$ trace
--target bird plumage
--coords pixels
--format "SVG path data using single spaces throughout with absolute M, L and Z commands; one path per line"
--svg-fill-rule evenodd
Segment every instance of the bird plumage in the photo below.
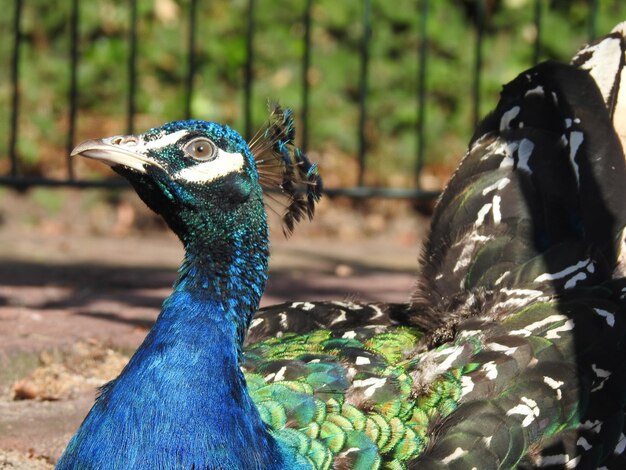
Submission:
M 266 339 L 279 353 L 274 360 L 282 381 L 293 381 L 298 369 L 285 360 L 310 359 L 295 346 L 312 343 L 306 332 L 318 328 L 331 334 L 330 350 L 346 368 L 345 411 L 334 403 L 333 413 L 351 415 L 354 405 L 369 418 L 402 424 L 391 439 L 372 426 L 363 431 L 379 451 L 370 468 L 597 468 L 623 468 L 625 461 L 624 401 L 626 394 L 624 299 L 626 283 L 621 266 L 626 209 L 621 188 L 626 179 L 620 122 L 620 82 L 626 48 L 623 26 L 580 51 L 571 65 L 548 63 L 532 68 L 504 87 L 499 105 L 478 127 L 466 155 L 438 203 L 422 258 L 422 267 L 412 305 L 296 302 L 259 311 L 248 334 L 255 340 L 285 335 L 288 340 Z M 390 348 L 396 347 L 398 331 L 413 338 L 397 350 L 400 362 L 388 361 L 371 339 L 392 337 Z M 333 454 L 336 466 L 355 469 L 359 451 L 348 444 Z M 345 339 L 358 339 L 350 347 L 351 357 L 336 348 L 336 338 Z M 355 383 L 380 396 L 371 404 L 355 391 Z M 256 360 L 251 368 L 268 367 L 267 382 L 276 382 L 276 370 Z M 360 353 L 368 373 L 355 365 Z M 344 432 L 353 432 L 354 424 L 344 424 Z M 406 376 L 405 395 L 399 385 Z M 355 460 L 346 464 L 346 451 Z M 259 345 L 249 345 L 254 354 Z
M 120 136 L 82 143 L 73 153 L 104 161 L 128 179 L 146 204 L 161 215 L 185 246 L 185 257 L 171 295 L 167 298 L 157 321 L 145 340 L 118 378 L 103 387 L 93 407 L 57 465 L 58 469 L 250 468 L 296 468 L 300 457 L 270 435 L 250 397 L 240 365 L 242 340 L 259 302 L 267 276 L 268 236 L 263 194 L 255 157 L 243 139 L 229 127 L 203 121 L 178 121 L 136 136 Z M 301 210 L 313 214 L 307 204 L 315 202 L 319 196 L 319 178 L 314 167 L 292 146 L 293 132 L 279 132 L 265 138 L 264 159 L 272 158 L 281 163 L 272 170 L 281 183 L 299 184 L 301 173 L 289 166 L 306 166 L 304 192 L 308 199 L 294 210 L 288 208 L 287 225 Z M 291 126 L 290 117 L 281 120 L 276 126 Z M 290 201 L 294 201 L 293 187 L 285 191 Z
M 251 153 L 255 156 L 255 163 L 261 175 L 260 183 L 262 188 L 267 192 L 271 193 L 277 191 L 288 199 L 282 216 L 284 235 L 290 235 L 296 224 L 305 217 L 312 219 L 316 203 L 320 200 L 322 189 L 322 181 L 318 172 L 317 165 L 310 162 L 306 154 L 293 145 L 295 137 L 295 129 L 292 110 L 282 108 L 275 103 L 270 103 L 270 116 L 266 125 L 259 130 L 249 144 Z
M 108 158 L 129 179 L 144 201 L 163 216 L 184 243 L 187 253 L 174 292 L 166 301 L 155 327 L 118 379 L 105 387 L 57 468 L 625 468 L 626 422 L 626 281 L 621 270 L 626 204 L 621 201 L 626 165 L 617 124 L 619 122 L 621 83 L 614 75 L 606 78 L 614 85 L 598 86 L 607 69 L 621 75 L 624 60 L 624 27 L 607 38 L 611 42 L 587 47 L 570 66 L 548 62 L 528 70 L 504 87 L 497 109 L 479 125 L 464 159 L 440 198 L 423 255 L 418 288 L 410 305 L 359 304 L 354 302 L 295 302 L 259 311 L 253 318 L 267 276 L 267 230 L 253 152 L 230 129 L 207 123 L 177 123 L 140 135 L 133 146 L 150 147 L 137 163 Z M 291 169 L 285 159 L 282 136 L 272 146 L 287 180 L 302 178 L 312 192 L 304 197 L 280 176 L 273 181 L 283 186 L 298 215 L 315 202 L 316 173 L 307 161 Z M 205 154 L 203 146 L 192 146 L 193 139 L 208 137 L 218 150 L 213 166 L 187 153 Z M 101 148 L 91 142 L 75 152 L 106 160 Z M 286 135 L 293 139 L 290 125 L 262 133 L 265 139 Z M 296 151 L 286 150 L 292 161 L 305 161 Z M 276 122 L 292 123 L 278 112 Z

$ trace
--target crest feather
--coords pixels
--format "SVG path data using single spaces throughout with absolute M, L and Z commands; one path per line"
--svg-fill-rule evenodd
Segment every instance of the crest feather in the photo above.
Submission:
M 314 216 L 315 205 L 321 196 L 322 188 L 322 181 L 316 164 L 311 163 L 305 153 L 294 145 L 295 131 L 293 113 L 291 109 L 284 109 L 274 102 L 269 105 L 270 113 L 268 121 L 257 133 L 249 143 L 249 147 L 255 159 L 259 173 L 261 185 L 269 198 L 269 193 L 277 191 L 287 198 L 282 216 L 283 230 L 286 236 L 292 233 L 296 224 L 306 216 L 310 219 Z

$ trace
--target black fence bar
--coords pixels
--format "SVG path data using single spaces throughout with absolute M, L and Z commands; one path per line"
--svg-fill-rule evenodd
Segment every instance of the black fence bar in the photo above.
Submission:
M 253 45 L 255 30 L 255 0 L 248 0 L 246 39 L 246 59 L 244 69 L 244 121 L 245 137 L 248 141 L 252 136 L 252 97 L 253 75 L 254 53 L 254 43 Z
M 476 0 L 476 32 L 475 55 L 473 86 L 472 94 L 473 98 L 473 126 L 475 127 L 478 123 L 480 119 L 481 80 L 483 60 L 483 56 L 482 52 L 483 46 L 484 27 L 485 17 L 485 9 L 484 0 Z
M 134 134 L 134 122 L 136 110 L 137 55 L 137 45 L 138 41 L 137 36 L 138 23 L 137 14 L 137 0 L 130 0 L 130 23 L 129 46 L 129 51 L 127 67 L 128 67 L 128 90 L 127 113 L 127 134 Z
M 9 144 L 10 170 L 11 176 L 16 177 L 18 172 L 17 143 L 19 128 L 19 112 L 20 96 L 19 83 L 20 61 L 20 49 L 22 37 L 21 32 L 22 0 L 15 0 L 14 4 L 13 39 L 14 39 L 11 66 L 11 75 L 12 93 Z
M 533 47 L 533 57 L 532 61 L 533 65 L 539 64 L 540 59 L 542 50 L 541 46 L 542 30 L 542 14 L 543 16 L 542 2 L 545 0 L 535 0 L 534 7 L 534 17 L 535 35 L 535 39 Z
M 20 190 L 24 190 L 35 187 L 72 187 L 82 189 L 121 189 L 130 188 L 130 184 L 127 180 L 120 178 L 114 178 L 105 180 L 53 179 L 42 177 L 36 177 L 24 176 L 19 178 L 15 178 L 10 176 L 0 176 L 0 186 L 11 187 Z M 381 188 L 359 187 L 349 187 L 345 188 L 324 188 L 323 193 L 329 197 L 346 197 L 358 199 L 379 198 L 431 200 L 435 198 L 439 195 L 439 191 L 423 191 L 418 189 L 406 188 Z
M 367 107 L 368 80 L 369 66 L 369 53 L 370 41 L 372 33 L 371 18 L 371 0 L 364 0 L 363 5 L 363 27 L 360 54 L 361 61 L 360 66 L 359 103 L 358 138 L 358 166 L 357 185 L 361 188 L 364 184 L 364 179 L 366 159 L 367 145 L 366 133 Z
M 80 180 L 75 178 L 72 160 L 67 161 L 67 176 L 62 179 L 51 179 L 44 177 L 20 176 L 21 162 L 19 157 L 20 117 L 20 104 L 24 95 L 20 93 L 21 51 L 27 38 L 22 29 L 25 0 L 14 0 L 13 31 L 7 32 L 14 39 L 10 66 L 11 102 L 8 148 L 10 168 L 7 174 L 0 177 L 0 185 L 22 189 L 39 186 L 65 186 L 81 188 L 125 188 L 129 185 L 122 179 L 100 180 Z M 408 188 L 374 188 L 364 186 L 368 145 L 366 132 L 368 96 L 368 81 L 374 5 L 372 0 L 362 0 L 362 35 L 360 47 L 360 69 L 358 105 L 358 174 L 356 187 L 328 188 L 324 192 L 330 196 L 341 196 L 353 198 L 367 198 L 371 197 L 394 198 L 429 199 L 436 196 L 437 192 Z M 420 0 L 419 33 L 417 84 L 416 158 L 415 167 L 418 182 L 423 163 L 425 138 L 428 50 L 428 22 L 429 0 Z M 80 0 L 67 1 L 70 6 L 69 27 L 70 82 L 68 90 L 68 132 L 66 141 L 68 154 L 73 146 L 76 130 L 79 97 L 78 70 L 80 55 L 79 29 L 80 23 Z M 309 122 L 311 85 L 309 81 L 312 45 L 313 0 L 304 0 L 304 47 L 302 61 L 302 128 L 301 144 L 306 150 L 309 142 Z M 128 102 L 127 113 L 129 134 L 133 132 L 136 112 L 138 53 L 138 0 L 129 0 L 130 16 L 128 44 Z M 244 95 L 245 133 L 249 138 L 252 128 L 252 100 L 254 81 L 254 49 L 256 0 L 247 0 L 246 57 L 244 67 Z M 475 55 L 472 90 L 473 119 L 475 123 L 480 119 L 481 81 L 483 62 L 483 42 L 487 21 L 484 0 L 473 0 L 476 32 Z M 186 117 L 191 117 L 195 75 L 198 67 L 196 48 L 198 0 L 189 0 L 189 25 L 185 107 Z M 538 62 L 542 54 L 542 25 L 544 10 L 551 7 L 542 5 L 543 0 L 533 0 L 536 35 L 532 53 L 533 62 Z M 589 0 L 588 31 L 590 37 L 595 39 L 600 4 L 599 0 Z
M 68 179 L 71 181 L 75 179 L 73 161 L 70 154 L 74 146 L 76 130 L 77 107 L 78 89 L 77 76 L 79 56 L 79 0 L 72 0 L 70 19 L 70 83 L 68 93 L 68 131 L 66 145 L 66 155 Z
M 423 166 L 425 145 L 426 87 L 426 79 L 428 43 L 428 18 L 429 0 L 421 0 L 420 5 L 419 36 L 418 61 L 417 94 L 418 99 L 417 108 L 417 125 L 416 129 L 417 141 L 415 169 L 415 184 L 419 189 L 420 181 L 420 174 Z
M 324 188 L 323 193 L 329 197 L 347 197 L 355 199 L 383 198 L 390 199 L 432 200 L 439 196 L 440 191 L 427 191 L 411 188 L 391 188 L 369 187 L 348 187 L 346 188 Z
M 596 38 L 597 34 L 597 22 L 598 4 L 598 0 L 590 0 L 589 28 L 589 39 L 592 40 Z
M 196 53 L 196 42 L 195 44 L 196 29 L 197 0 L 191 0 L 189 10 L 189 21 L 188 44 L 188 66 L 186 80 L 185 111 L 185 119 L 190 119 L 192 115 L 192 108 L 193 88 L 196 63 L 195 59 Z
M 119 178 L 113 178 L 109 180 L 93 180 L 71 179 L 52 179 L 44 177 L 20 176 L 18 179 L 10 176 L 0 176 L 0 186 L 4 186 L 11 187 L 16 189 L 23 190 L 35 187 L 69 187 L 86 189 L 87 188 L 109 189 L 122 188 L 129 188 L 130 184 L 125 179 Z
M 306 153 L 308 149 L 309 129 L 309 109 L 310 87 L 309 75 L 311 63 L 311 37 L 312 15 L 312 0 L 306 0 L 304 15 L 304 31 L 303 46 L 304 46 L 302 62 L 302 100 L 301 123 L 302 132 L 301 133 L 301 148 Z

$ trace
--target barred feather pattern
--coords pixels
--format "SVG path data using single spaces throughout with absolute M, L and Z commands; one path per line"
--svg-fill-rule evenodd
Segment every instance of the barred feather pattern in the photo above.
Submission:
M 434 215 L 429 239 L 426 245 L 415 303 L 429 309 L 431 315 L 420 315 L 418 322 L 427 329 L 444 328 L 480 310 L 489 310 L 494 318 L 500 318 L 512 306 L 518 307 L 546 296 L 555 296 L 573 287 L 592 286 L 610 278 L 622 248 L 619 242 L 626 218 L 626 206 L 622 202 L 622 186 L 626 178 L 623 153 L 601 95 L 588 73 L 568 65 L 545 63 L 525 72 L 505 87 L 498 107 L 478 128 L 466 156 L 441 197 Z M 478 296 L 488 300 L 477 309 L 473 307 Z
M 496 110 L 479 126 L 463 161 L 439 201 L 423 256 L 423 273 L 412 305 L 361 304 L 357 302 L 297 302 L 261 310 L 252 322 L 244 367 L 253 398 L 274 436 L 306 458 L 311 468 L 387 469 L 626 468 L 626 281 L 616 268 L 622 255 L 626 210 L 622 195 L 626 177 L 624 153 L 613 125 L 616 99 L 608 99 L 596 85 L 596 77 L 576 65 L 543 64 L 527 71 L 505 87 Z
M 337 329 L 348 330 L 360 327 L 374 327 L 378 325 L 393 325 L 398 326 L 406 323 L 409 316 L 416 312 L 407 304 L 395 303 L 370 303 L 366 304 L 353 301 L 298 301 L 264 308 L 257 311 L 249 328 L 246 340 L 246 345 L 276 337 L 281 338 L 285 333 L 298 334 L 304 334 L 316 329 Z
M 249 144 L 250 149 L 255 158 L 260 175 L 260 182 L 266 193 L 278 190 L 287 200 L 282 218 L 283 222 L 283 230 L 286 236 L 292 233 L 296 224 L 305 217 L 312 218 L 314 214 L 315 206 L 322 194 L 322 181 L 316 164 L 311 163 L 306 154 L 294 145 L 295 135 L 295 127 L 292 109 L 283 109 L 277 104 L 270 104 L 270 116 L 266 125 L 258 131 L 256 135 Z
M 417 351 L 425 333 L 417 328 L 394 324 L 388 306 L 356 303 L 306 302 L 265 308 L 253 321 L 251 334 L 268 338 L 248 345 L 243 366 L 252 396 L 275 437 L 303 454 L 312 468 L 533 468 L 573 462 L 570 468 L 593 468 L 601 462 L 609 468 L 620 468 L 624 461 L 623 421 L 625 320 L 623 310 L 626 283 L 621 279 L 560 299 L 533 303 L 512 313 L 501 322 L 475 317 L 461 323 L 454 340 L 433 349 Z M 304 318 L 309 312 L 322 326 L 329 311 L 336 314 L 333 321 L 329 314 L 326 327 L 300 334 L 290 331 L 308 323 Z M 270 319 L 279 319 L 262 333 L 259 328 Z M 570 334 L 577 325 L 583 326 L 584 336 Z M 584 355 L 576 351 L 576 341 L 584 343 Z M 365 319 L 362 325 L 354 322 L 360 313 Z
M 420 408 L 412 397 L 412 381 L 407 372 L 411 369 L 402 361 L 422 334 L 414 328 L 381 326 L 372 328 L 363 327 L 352 330 L 323 329 L 300 335 L 290 333 L 250 345 L 246 350 L 246 360 L 243 366 L 251 395 L 263 418 L 276 438 L 305 457 L 312 468 L 368 469 L 373 468 L 404 468 L 407 460 L 421 452 L 428 442 L 428 431 L 432 416 L 444 409 L 444 402 L 452 410 L 460 389 L 459 380 L 462 370 L 450 372 L 454 380 L 441 380 L 433 386 L 433 392 L 424 399 L 425 404 Z
M 624 445 L 619 445 L 624 425 L 625 370 L 623 278 L 612 279 L 623 248 L 621 241 L 626 219 L 622 190 L 626 177 L 623 152 L 602 96 L 590 74 L 575 67 L 546 63 L 527 71 L 504 88 L 498 108 L 478 128 L 467 155 L 439 202 L 424 260 L 424 277 L 415 302 L 430 314 L 415 319 L 432 330 L 430 345 L 467 335 L 480 339 L 485 349 L 473 357 L 485 376 L 466 378 L 467 390 L 453 416 L 441 423 L 432 447 L 415 461 L 418 468 L 544 468 L 622 468 Z

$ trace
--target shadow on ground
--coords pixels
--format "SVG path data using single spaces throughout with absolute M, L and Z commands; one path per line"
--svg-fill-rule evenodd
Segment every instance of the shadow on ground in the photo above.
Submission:
M 93 401 L 94 390 L 66 399 L 51 402 L 31 400 L 12 401 L 12 385 L 39 365 L 42 352 L 65 351 L 80 343 L 104 345 L 118 350 L 131 351 L 138 346 L 155 320 L 163 300 L 170 292 L 182 253 L 177 241 L 165 238 L 150 240 L 137 238 L 121 239 L 73 238 L 69 245 L 64 237 L 49 239 L 30 234 L 18 237 L 0 233 L 0 322 L 0 451 L 12 449 L 56 460 Z M 388 247 L 388 240 L 353 242 L 291 240 L 272 247 L 269 282 L 262 302 L 263 306 L 298 300 L 349 300 L 401 302 L 408 300 L 414 284 L 417 253 L 416 247 Z

